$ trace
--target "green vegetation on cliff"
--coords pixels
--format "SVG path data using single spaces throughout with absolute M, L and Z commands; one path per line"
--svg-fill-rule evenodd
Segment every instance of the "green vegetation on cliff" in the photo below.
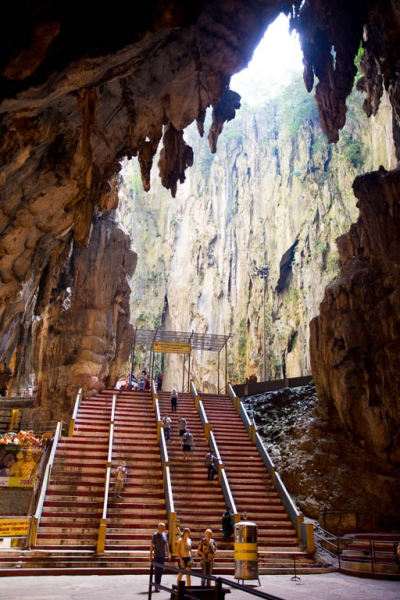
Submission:
M 132 316 L 138 326 L 148 328 L 157 326 L 173 330 L 231 334 L 228 350 L 228 380 L 243 380 L 251 374 L 262 375 L 264 317 L 266 336 L 266 371 L 269 378 L 303 375 L 310 372 L 308 353 L 308 323 L 317 313 L 326 286 L 338 273 L 338 256 L 335 240 L 347 231 L 358 215 L 351 184 L 358 173 L 378 167 L 387 148 L 386 141 L 363 115 L 361 94 L 354 92 L 348 101 L 347 123 L 336 145 L 329 145 L 321 129 L 313 95 L 306 92 L 299 76 L 276 98 L 256 107 L 242 107 L 235 119 L 224 125 L 215 156 L 210 152 L 206 135 L 201 139 L 194 125 L 185 130 L 185 140 L 194 148 L 194 163 L 174 200 L 153 176 L 150 193 L 138 192 L 139 169 L 134 161 L 124 164 L 120 214 L 129 231 L 138 254 L 138 267 L 132 282 Z M 200 358 L 192 357 L 191 376 L 201 388 L 216 389 L 216 356 L 206 352 Z M 270 265 L 263 315 L 263 285 L 252 280 L 253 266 Z M 174 378 L 180 359 L 168 357 L 165 362 L 167 388 Z M 211 117 L 207 114 L 205 130 L 209 128 Z M 220 364 L 222 380 L 224 367 Z

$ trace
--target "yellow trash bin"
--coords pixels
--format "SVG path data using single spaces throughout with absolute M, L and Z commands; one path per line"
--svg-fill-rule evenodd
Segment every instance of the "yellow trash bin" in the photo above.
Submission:
M 234 531 L 234 550 L 235 572 L 235 578 L 238 580 L 259 580 L 258 569 L 258 556 L 257 533 L 257 524 L 247 521 L 241 521 L 235 524 Z

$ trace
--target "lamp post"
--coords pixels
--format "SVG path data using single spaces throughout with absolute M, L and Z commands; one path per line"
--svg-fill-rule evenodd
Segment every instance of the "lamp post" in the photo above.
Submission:
M 266 298 L 266 288 L 269 271 L 269 266 L 266 264 L 259 268 L 254 265 L 254 275 L 259 277 L 263 279 L 263 380 L 266 381 L 266 308 L 265 304 Z

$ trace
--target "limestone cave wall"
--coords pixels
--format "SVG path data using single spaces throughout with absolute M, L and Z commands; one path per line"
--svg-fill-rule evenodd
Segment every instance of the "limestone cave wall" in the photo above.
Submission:
M 400 374 L 399 363 L 400 251 L 399 237 L 400 231 L 400 171 L 388 172 L 383 168 L 373 173 L 357 177 L 353 185 L 360 214 L 356 223 L 337 241 L 342 267 L 339 276 L 327 287 L 319 315 L 311 323 L 312 370 L 318 390 L 320 414 L 334 421 L 338 416 L 349 438 L 381 458 L 385 458 L 392 464 L 400 466 Z
M 137 160 L 125 161 L 121 172 L 124 180 L 120 188 L 118 213 L 129 231 L 138 255 L 138 265 L 132 283 L 131 308 L 132 320 L 140 328 L 162 327 L 167 330 L 209 332 L 231 336 L 228 345 L 228 382 L 241 383 L 252 374 L 262 381 L 264 374 L 263 322 L 264 298 L 263 281 L 254 274 L 254 267 L 268 263 L 269 273 L 265 291 L 266 341 L 266 379 L 279 379 L 310 374 L 309 321 L 316 315 L 326 286 L 339 272 L 336 239 L 347 231 L 359 215 L 351 185 L 357 175 L 385 165 L 387 169 L 396 165 L 391 134 L 391 114 L 384 103 L 377 115 L 368 119 L 362 109 L 362 95 L 354 90 L 348 101 L 347 119 L 340 141 L 332 147 L 324 138 L 315 105 L 298 75 L 274 98 L 255 107 L 244 105 L 235 119 L 225 125 L 215 155 L 211 154 L 205 140 L 198 137 L 194 126 L 185 130 L 185 138 L 194 151 L 194 164 L 173 200 L 162 186 L 154 168 L 149 192 L 143 192 Z M 225 355 L 221 354 L 219 376 L 216 354 L 192 352 L 190 374 L 199 390 L 216 392 L 218 384 L 225 381 Z M 166 389 L 180 384 L 184 360 L 178 355 L 156 355 L 156 370 L 163 369 Z M 136 348 L 137 369 L 147 366 L 148 354 Z

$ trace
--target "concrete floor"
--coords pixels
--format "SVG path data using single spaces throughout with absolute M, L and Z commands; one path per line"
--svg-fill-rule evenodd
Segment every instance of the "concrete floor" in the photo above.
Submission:
M 74 576 L 38 576 L 0 577 L 0 600 L 79 600 L 144 600 L 148 595 L 148 587 L 149 579 L 147 575 L 102 575 Z M 261 586 L 255 581 L 247 582 L 248 588 L 264 592 L 283 600 L 400 600 L 400 581 L 384 581 L 351 577 L 337 573 L 316 575 L 301 575 L 300 580 L 294 581 L 288 575 L 260 576 Z M 251 600 L 256 597 L 245 592 L 232 589 L 226 600 Z M 175 575 L 165 574 L 162 583 L 169 587 L 177 580 Z M 153 600 L 169 600 L 170 594 L 165 590 L 153 596 Z M 234 581 L 232 577 L 225 578 Z

